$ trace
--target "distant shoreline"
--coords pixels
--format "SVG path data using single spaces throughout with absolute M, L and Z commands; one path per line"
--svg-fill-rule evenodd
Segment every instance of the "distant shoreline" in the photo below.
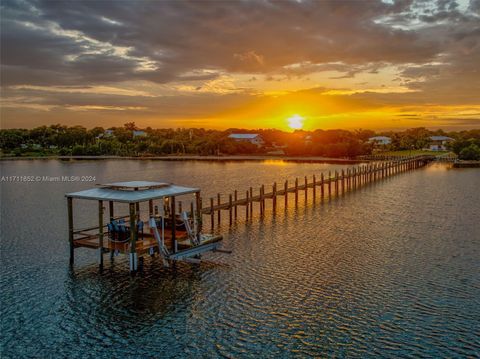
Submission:
M 293 162 L 312 163 L 351 164 L 369 162 L 366 160 L 348 159 L 311 156 L 313 157 L 303 156 L 296 157 L 294 156 L 273 156 L 257 155 L 259 156 L 249 155 L 244 156 L 238 155 L 216 156 L 180 155 L 175 156 L 143 156 L 139 157 L 129 156 L 41 156 L 15 157 L 11 156 L 7 157 L 0 157 L 0 160 L 4 161 L 25 160 L 61 160 L 65 161 L 70 160 L 77 160 L 81 161 L 90 160 L 143 160 L 166 161 L 208 161 L 213 162 L 258 161 L 280 161 Z

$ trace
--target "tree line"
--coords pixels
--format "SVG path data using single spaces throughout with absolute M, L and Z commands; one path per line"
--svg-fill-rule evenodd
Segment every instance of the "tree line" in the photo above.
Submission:
M 321 156 L 339 158 L 353 157 L 361 155 L 369 155 L 376 151 L 383 150 L 397 151 L 402 150 L 418 150 L 427 147 L 431 135 L 444 135 L 456 139 L 451 145 L 451 150 L 460 155 L 464 148 L 469 148 L 468 152 L 476 152 L 476 147 L 480 147 L 480 130 L 473 130 L 456 132 L 432 131 L 420 127 L 398 132 L 376 132 L 369 130 L 322 130 L 308 131 L 298 130 L 292 133 L 274 129 L 247 130 L 234 128 L 223 131 L 199 128 L 161 129 L 144 128 L 141 133 L 134 133 L 140 129 L 131 121 L 120 127 L 116 127 L 106 130 L 101 127 L 87 128 L 80 126 L 66 126 L 58 124 L 49 126 L 42 126 L 31 129 L 0 129 L 0 145 L 3 156 L 37 156 L 48 155 L 79 156 L 83 155 L 96 156 L 104 155 L 123 156 L 194 155 L 281 154 L 293 156 Z M 232 133 L 257 133 L 263 138 L 264 144 L 260 146 L 247 142 L 238 142 L 228 136 Z M 369 142 L 369 138 L 378 135 L 391 137 L 391 143 L 380 148 Z

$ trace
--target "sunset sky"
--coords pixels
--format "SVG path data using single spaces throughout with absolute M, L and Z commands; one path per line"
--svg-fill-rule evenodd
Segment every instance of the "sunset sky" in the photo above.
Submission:
M 69 1 L 1 0 L 1 128 L 30 127 L 55 124 L 111 127 L 133 121 L 142 127 L 269 128 L 290 129 L 299 125 L 308 130 L 319 128 L 348 128 L 397 129 L 420 126 L 457 130 L 480 127 L 480 0 L 396 1 L 303 1 Z

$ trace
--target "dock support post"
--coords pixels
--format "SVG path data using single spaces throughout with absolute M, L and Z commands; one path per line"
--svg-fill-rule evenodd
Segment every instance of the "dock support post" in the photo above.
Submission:
M 109 201 L 109 214 L 110 222 L 114 220 L 114 203 L 113 201 Z M 114 251 L 112 247 L 110 250 L 110 259 L 113 260 L 114 258 Z M 153 208 L 152 209 L 149 215 L 153 215 Z M 153 204 L 151 205 L 153 206 Z
M 114 203 L 113 201 L 109 201 L 109 215 L 110 221 L 114 220 Z
M 341 174 L 342 178 L 341 185 L 342 195 L 345 194 L 345 172 L 343 168 Z
M 296 178 L 295 181 L 295 206 L 298 206 L 298 178 Z
M 74 261 L 74 250 L 73 229 L 73 198 L 69 197 L 67 197 L 68 215 L 68 229 L 69 245 L 70 255 L 69 262 L 70 260 L 70 265 L 73 265 Z
M 173 195 L 171 198 L 171 216 L 172 230 L 171 228 L 172 233 L 172 237 L 173 253 L 176 253 L 178 250 L 178 246 L 176 236 L 176 215 L 175 210 L 176 206 L 175 203 L 175 198 Z
M 259 198 L 258 202 L 259 204 L 259 208 L 260 216 L 263 216 L 263 200 L 262 189 L 262 185 L 259 189 Z
M 338 171 L 335 171 L 335 194 L 338 198 L 339 187 L 339 183 L 338 182 L 339 178 L 339 174 Z
M 351 169 L 347 168 L 346 175 L 347 176 L 346 179 L 346 191 L 349 191 L 351 189 L 350 186 L 350 170 Z
M 260 188 L 260 211 L 262 216 L 264 215 L 265 209 L 265 201 L 264 190 L 264 186 L 263 184 Z
M 323 201 L 324 197 L 324 175 L 322 171 L 321 176 L 321 186 L 320 184 L 321 188 L 320 186 L 321 190 L 321 198 Z
M 135 203 L 129 203 L 130 225 L 130 256 L 129 260 L 130 266 L 130 272 L 135 273 L 138 267 L 138 260 L 136 250 L 136 237 L 137 233 L 136 228 L 136 210 L 135 212 L 136 207 Z
M 328 191 L 329 201 L 331 198 L 331 183 L 332 179 L 331 175 L 331 171 L 329 171 L 329 176 L 328 187 Z
M 288 206 L 288 180 L 286 180 L 284 184 L 284 202 L 285 210 Z
M 234 203 L 235 201 L 234 210 L 234 215 L 236 221 L 237 218 L 237 214 L 238 216 L 237 209 L 238 193 L 236 189 L 234 192 Z
M 215 230 L 214 229 L 214 200 L 212 196 L 210 199 L 210 209 L 211 225 L 211 231 Z
M 232 194 L 229 194 L 229 225 L 232 226 L 232 220 L 233 222 L 232 213 L 232 207 L 233 203 L 232 205 L 233 200 L 232 198 Z
M 250 216 L 251 220 L 253 218 L 254 208 L 254 204 L 253 189 L 254 188 L 250 187 L 250 191 L 249 195 L 250 199 Z
M 220 227 L 221 221 L 221 212 L 220 207 L 217 212 L 217 223 Z M 221 203 L 221 197 L 220 193 L 217 193 L 217 203 L 219 207 Z
M 103 269 L 103 257 L 104 247 L 103 249 L 104 241 L 103 220 L 104 211 L 103 206 L 103 201 L 99 199 L 98 204 L 98 215 L 99 235 L 99 246 L 100 244 L 99 253 L 99 263 L 100 269 Z
M 313 200 L 315 203 L 316 197 L 316 187 L 317 183 L 316 182 L 316 177 L 317 176 L 313 175 Z
M 200 196 L 200 192 L 196 192 L 195 194 L 196 208 L 197 226 L 197 230 L 199 234 L 202 230 L 203 219 L 202 216 L 202 201 Z
M 272 208 L 274 212 L 276 211 L 277 203 L 277 184 L 275 181 L 272 188 Z
M 153 200 L 149 200 L 149 215 L 150 217 L 154 215 L 154 211 Z
M 308 179 L 306 175 L 304 178 L 304 185 L 305 189 L 304 187 L 305 195 L 305 204 L 308 200 Z
M 249 192 L 247 189 L 246 194 L 246 201 L 245 205 L 246 213 L 246 219 L 248 222 L 249 216 Z

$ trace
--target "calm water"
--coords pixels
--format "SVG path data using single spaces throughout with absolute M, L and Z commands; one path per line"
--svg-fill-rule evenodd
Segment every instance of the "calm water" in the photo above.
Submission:
M 77 250 L 74 271 L 69 270 L 65 193 L 90 187 L 93 183 L 77 182 L 1 183 L 1 358 L 39 358 L 62 357 L 76 358 L 259 357 L 480 357 L 480 169 L 450 169 L 444 165 L 434 165 L 412 173 L 397 176 L 328 202 L 301 201 L 300 207 L 283 211 L 283 200 L 275 217 L 268 209 L 265 218 L 246 223 L 242 220 L 231 229 L 224 225 L 220 230 L 226 237 L 225 246 L 233 250 L 232 255 L 212 254 L 201 265 L 179 264 L 175 270 L 163 270 L 157 258 L 146 260 L 143 272 L 134 277 L 129 276 L 127 262 L 120 256 L 99 275 L 94 251 Z M 62 162 L 56 161 L 0 162 L 1 175 L 96 176 L 97 183 L 133 179 L 164 180 L 201 187 L 207 196 L 255 185 L 342 168 L 325 164 L 163 162 L 143 161 Z M 96 204 L 79 203 L 75 208 L 79 225 L 92 224 Z

